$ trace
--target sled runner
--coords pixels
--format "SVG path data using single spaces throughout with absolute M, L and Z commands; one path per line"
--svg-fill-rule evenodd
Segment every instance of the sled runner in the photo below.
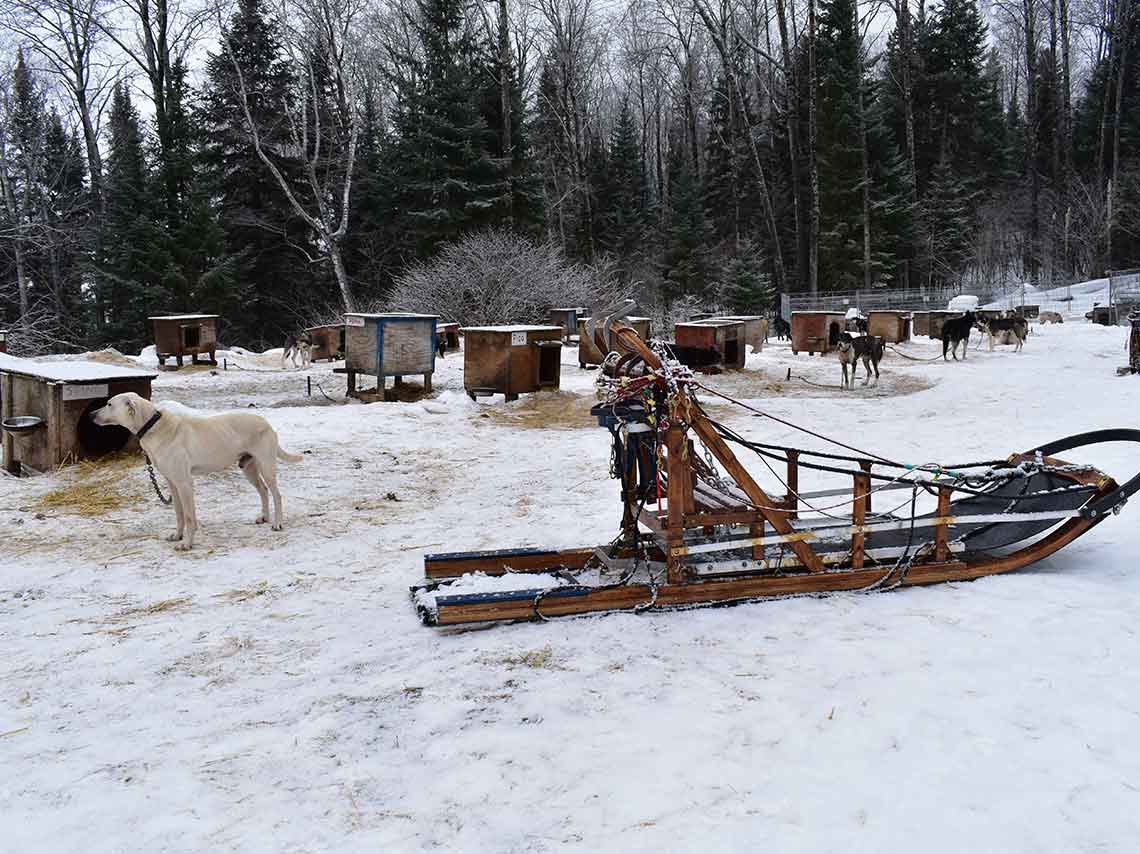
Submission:
M 420 616 L 431 625 L 535 619 L 610 611 L 699 606 L 844 591 L 869 592 L 1011 572 L 1048 556 L 1117 511 L 1140 486 L 1140 474 L 1122 486 L 1093 467 L 1066 462 L 1055 455 L 1104 442 L 1140 442 L 1140 429 L 1103 430 L 1066 438 L 1003 459 L 952 465 L 901 463 L 833 440 L 715 392 L 672 358 L 661 343 L 646 344 L 614 313 L 587 329 L 607 358 L 603 367 L 607 396 L 591 410 L 613 439 L 612 474 L 621 481 L 623 512 L 620 537 L 605 546 L 563 551 L 527 549 L 426 555 L 424 581 L 411 589 Z M 834 445 L 841 453 L 752 442 L 710 416 L 702 404 L 715 397 Z M 783 495 L 769 495 L 740 463 L 732 446 L 755 453 L 782 487 Z M 844 485 L 811 491 L 800 490 L 801 477 L 809 472 Z

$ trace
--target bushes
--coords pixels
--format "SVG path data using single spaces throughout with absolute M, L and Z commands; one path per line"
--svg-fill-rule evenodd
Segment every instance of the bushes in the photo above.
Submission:
M 568 262 L 554 243 L 538 243 L 504 229 L 492 229 L 471 234 L 445 247 L 429 261 L 415 263 L 399 276 L 388 302 L 390 310 L 434 314 L 466 326 L 512 323 L 546 323 L 548 308 L 567 306 L 603 307 L 621 293 L 608 274 Z

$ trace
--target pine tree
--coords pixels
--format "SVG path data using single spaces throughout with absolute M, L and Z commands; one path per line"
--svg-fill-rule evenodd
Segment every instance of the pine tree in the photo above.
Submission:
M 598 246 L 616 256 L 621 272 L 630 279 L 641 255 L 648 224 L 647 208 L 648 187 L 637 127 L 627 99 L 622 105 L 617 122 L 610 136 L 606 157 L 606 167 L 600 180 L 596 182 L 599 220 L 596 236 Z
M 663 261 L 664 285 L 664 296 L 667 303 L 688 296 L 707 298 L 713 297 L 715 270 L 712 250 L 712 232 L 706 220 L 701 188 L 692 168 L 691 160 L 678 145 L 671 150 L 669 166 L 670 210 Z
M 462 0 L 424 0 L 417 31 L 423 53 L 422 66 L 415 82 L 403 81 L 396 123 L 400 140 L 400 187 L 406 220 L 417 239 L 417 252 L 426 257 L 442 242 L 451 241 L 467 231 L 499 223 L 510 214 L 511 189 L 507 165 L 493 156 L 496 135 L 479 112 L 478 46 L 466 28 Z
M 860 38 L 855 26 L 855 0 L 825 0 L 820 7 L 816 52 L 818 89 L 817 102 L 817 157 L 820 191 L 819 283 L 825 289 L 855 290 L 863 284 L 863 254 L 862 147 L 864 143 L 861 129 L 859 100 L 863 83 Z
M 710 224 L 721 241 L 728 244 L 726 251 L 734 255 L 740 242 L 761 229 L 758 177 L 746 134 L 753 133 L 757 120 L 751 109 L 750 97 L 745 97 L 747 115 L 741 115 L 734 93 L 729 93 L 726 78 L 722 75 L 715 84 L 710 105 L 709 128 L 706 140 L 705 191 L 705 206 Z
M 170 309 L 174 296 L 162 287 L 173 262 L 167 252 L 168 241 L 160 223 L 159 205 L 152 194 L 152 177 L 146 162 L 144 143 L 138 115 L 125 85 L 121 83 L 114 88 L 109 119 L 110 135 L 105 181 L 106 211 L 100 224 L 96 260 L 97 324 L 101 341 L 128 351 L 142 346 L 148 337 L 146 317 Z
M 56 316 L 71 340 L 79 340 L 85 332 L 85 298 L 83 292 L 83 274 L 87 259 L 88 241 L 87 231 L 91 209 L 91 200 L 86 185 L 87 165 L 80 137 L 66 130 L 58 113 L 53 109 L 47 114 L 42 173 L 42 220 L 46 226 L 37 260 L 38 272 L 36 276 L 50 292 Z
M 718 273 L 717 290 L 718 304 L 736 314 L 759 314 L 767 312 L 773 305 L 775 294 L 765 263 L 756 246 L 750 240 L 740 242 L 735 255 L 726 259 Z
M 293 83 L 282 55 L 279 33 L 263 0 L 242 0 L 226 26 L 223 43 L 234 51 L 207 57 L 207 74 L 198 115 L 203 134 L 200 156 L 211 202 L 223 240 L 219 253 L 197 289 L 202 309 L 230 316 L 230 330 L 253 343 L 275 339 L 298 325 L 300 306 L 307 305 L 314 278 L 308 259 L 319 255 L 304 224 L 295 214 L 281 188 L 255 152 L 242 110 L 235 61 L 241 70 L 251 114 L 259 128 L 267 154 L 282 173 L 291 179 L 297 177 L 301 166 L 290 156 L 284 109 Z

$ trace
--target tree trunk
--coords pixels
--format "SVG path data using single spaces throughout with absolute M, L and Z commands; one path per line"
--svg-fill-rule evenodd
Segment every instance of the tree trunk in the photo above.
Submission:
M 1041 257 L 1040 244 L 1040 175 L 1037 167 L 1038 145 L 1038 109 L 1036 85 L 1037 67 L 1037 41 L 1035 0 L 1022 0 L 1022 5 L 1025 41 L 1026 79 L 1026 105 L 1025 144 L 1026 166 L 1029 180 L 1030 198 L 1030 213 L 1026 270 L 1031 278 L 1036 278 Z
M 913 51 L 911 32 L 911 21 L 908 0 L 897 0 L 897 26 L 899 34 L 899 48 L 901 63 L 902 89 L 907 167 L 906 172 L 908 200 L 915 223 L 913 230 L 913 261 L 917 261 L 921 256 L 923 243 L 922 230 L 918 225 L 918 204 L 916 151 L 914 125 L 911 60 Z M 904 286 L 909 284 L 913 272 L 908 265 Z
M 861 192 L 862 204 L 863 282 L 865 290 L 872 287 L 871 232 L 870 172 L 864 94 L 862 83 L 862 58 L 860 54 L 855 71 L 855 84 L 857 96 L 857 108 L 862 180 Z M 855 32 L 859 33 L 859 10 L 857 2 L 853 7 Z
M 789 36 L 785 0 L 775 0 L 785 81 L 785 117 L 789 149 L 789 171 L 793 209 L 797 262 L 802 261 L 804 255 L 805 237 L 801 207 L 802 197 L 799 170 L 799 155 L 800 151 L 798 122 L 799 118 L 799 97 L 792 46 Z M 797 263 L 797 277 L 801 269 Z
M 809 128 L 808 153 L 809 165 L 809 221 L 808 244 L 808 284 L 810 294 L 814 296 L 818 293 L 818 243 L 820 222 L 817 147 L 816 104 L 817 99 L 816 46 L 816 0 L 808 0 L 808 106 Z
M 327 246 L 329 255 L 332 262 L 336 279 L 341 295 L 344 306 L 346 312 L 351 312 L 355 310 L 353 296 L 351 290 L 351 284 L 345 268 L 339 240 L 329 240 Z
M 508 178 L 513 182 L 513 162 L 514 158 L 513 145 L 511 89 L 510 70 L 511 54 L 506 0 L 499 0 L 499 37 L 500 89 L 502 120 L 502 146 L 503 156 L 508 166 Z M 512 191 L 508 198 L 508 223 L 514 224 L 514 195 Z
M 1122 106 L 1126 72 L 1128 67 L 1126 60 L 1127 49 L 1131 36 L 1131 27 L 1132 23 L 1131 4 L 1126 4 L 1122 20 L 1118 21 L 1119 33 L 1119 55 L 1117 61 L 1117 77 L 1115 87 L 1115 96 L 1113 130 L 1111 186 L 1113 193 L 1120 187 L 1120 128 L 1122 120 Z M 1106 270 L 1114 265 L 1111 251 L 1113 232 L 1115 225 L 1116 213 L 1114 209 L 1110 209 L 1108 224 Z
M 1061 194 L 1061 209 L 1066 223 L 1063 261 L 1066 277 L 1070 276 L 1073 270 L 1073 266 L 1068 255 L 1068 244 L 1069 198 L 1072 169 L 1072 147 L 1071 76 L 1071 61 L 1069 31 L 1070 29 L 1068 0 L 1059 0 L 1059 22 L 1061 46 L 1061 93 L 1062 97 L 1061 130 L 1062 157 L 1061 164 L 1062 173 Z

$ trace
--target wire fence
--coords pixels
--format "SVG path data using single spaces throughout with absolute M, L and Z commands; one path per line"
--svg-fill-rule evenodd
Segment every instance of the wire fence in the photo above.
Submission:
M 827 311 L 843 313 L 854 306 L 864 312 L 876 310 L 917 311 L 946 310 L 954 297 L 969 294 L 978 298 L 980 306 L 1015 311 L 1022 306 L 1037 306 L 1039 311 L 1051 311 L 1068 318 L 1083 318 L 1097 306 L 1118 305 L 1120 318 L 1125 318 L 1132 306 L 1140 306 L 1140 269 L 1109 272 L 1105 278 L 1079 281 L 1033 281 L 986 284 L 974 283 L 966 287 L 959 286 L 901 289 L 880 289 L 783 295 L 781 310 L 786 319 L 795 311 Z

